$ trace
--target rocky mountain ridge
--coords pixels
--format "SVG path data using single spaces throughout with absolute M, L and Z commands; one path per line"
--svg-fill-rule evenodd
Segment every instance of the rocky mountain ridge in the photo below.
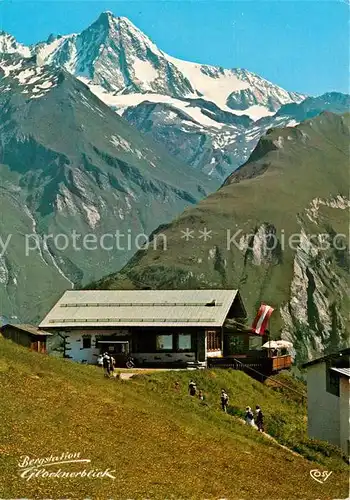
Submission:
M 240 136 L 243 130 L 262 117 L 274 115 L 283 104 L 301 102 L 305 96 L 295 92 L 290 92 L 245 69 L 227 69 L 179 60 L 167 54 L 160 49 L 127 18 L 115 16 L 109 11 L 102 13 L 97 20 L 80 33 L 59 36 L 51 35 L 47 40 L 25 48 L 8 35 L 3 35 L 12 41 L 4 43 L 4 52 L 17 50 L 21 55 L 37 55 L 38 64 L 59 66 L 83 81 L 95 95 L 127 119 L 132 115 L 131 122 L 142 131 L 144 114 L 149 112 L 149 103 L 156 105 L 157 110 L 162 109 L 162 116 L 151 114 L 150 119 L 160 124 L 149 134 L 179 159 L 211 176 L 218 184 L 248 157 L 252 149 L 249 137 L 243 140 Z M 164 131 L 169 125 L 175 130 L 168 134 Z M 179 150 L 181 142 L 185 148 Z
M 96 97 L 84 84 L 60 67 L 38 65 L 36 58 L 23 58 L 16 54 L 5 54 L 0 57 L 0 143 L 1 211 L 0 232 L 2 244 L 8 242 L 7 251 L 0 253 L 0 298 L 4 316 L 18 315 L 22 321 L 32 321 L 40 316 L 63 290 L 83 284 L 125 264 L 136 249 L 146 244 L 148 235 L 160 224 L 170 220 L 187 206 L 195 203 L 215 188 L 207 176 L 199 175 L 155 145 L 151 140 L 144 137 Z

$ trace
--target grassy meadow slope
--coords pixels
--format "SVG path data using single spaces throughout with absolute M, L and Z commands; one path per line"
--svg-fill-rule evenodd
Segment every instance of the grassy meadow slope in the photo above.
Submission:
M 300 361 L 346 344 L 349 338 L 349 318 L 350 304 L 348 290 L 350 260 L 348 252 L 349 214 L 348 184 L 349 178 L 349 115 L 341 116 L 330 113 L 324 113 L 295 127 L 282 129 L 272 129 L 262 138 L 248 161 L 228 178 L 223 187 L 193 208 L 187 209 L 169 225 L 160 228 L 154 234 L 164 233 L 167 239 L 167 251 L 160 246 L 139 251 L 121 272 L 109 276 L 90 286 L 105 289 L 139 287 L 142 283 L 155 288 L 239 288 L 249 315 L 252 320 L 261 302 L 266 302 L 276 309 L 272 319 L 272 330 L 276 336 L 282 335 L 294 343 Z M 206 230 L 211 231 L 206 241 L 202 232 Z M 184 239 L 187 229 L 192 232 L 188 240 Z M 343 234 L 342 239 L 334 240 L 336 234 Z M 328 244 L 328 249 L 322 243 L 322 237 Z
M 243 373 L 230 371 L 162 372 L 139 375 L 129 381 L 105 379 L 100 369 L 33 353 L 0 338 L 0 395 L 1 401 L 0 452 L 0 497 L 5 498 L 42 498 L 145 499 L 210 499 L 215 498 L 238 499 L 316 499 L 345 498 L 347 491 L 347 467 L 331 447 L 307 440 L 305 409 L 300 403 L 253 380 Z M 114 470 L 115 479 L 33 479 L 26 481 L 18 476 L 18 462 L 22 455 L 38 458 L 65 453 L 81 453 L 81 457 L 92 460 L 90 465 L 61 466 L 63 470 L 76 471 L 84 467 Z M 265 409 L 267 430 L 281 442 L 290 443 L 304 456 L 294 454 L 242 424 L 235 416 L 225 414 L 220 410 L 218 398 L 221 387 L 225 387 L 231 396 L 231 412 L 237 413 L 247 405 L 259 404 Z M 208 396 L 204 404 L 188 396 L 186 388 L 191 375 Z M 310 470 L 320 468 L 334 471 L 328 481 L 322 485 L 310 478 Z M 173 390 L 176 379 L 180 382 L 180 392 Z

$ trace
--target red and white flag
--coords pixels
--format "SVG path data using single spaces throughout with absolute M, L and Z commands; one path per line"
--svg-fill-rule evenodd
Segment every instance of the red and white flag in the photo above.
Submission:
M 269 319 L 271 315 L 274 310 L 271 306 L 264 304 L 263 303 L 260 307 L 252 326 L 252 332 L 259 335 L 263 335 L 268 324 Z

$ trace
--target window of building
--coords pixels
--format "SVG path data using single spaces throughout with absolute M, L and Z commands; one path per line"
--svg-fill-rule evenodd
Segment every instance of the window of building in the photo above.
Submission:
M 338 374 L 331 369 L 331 364 L 327 362 L 326 367 L 326 391 L 338 397 L 340 396 L 340 378 Z
M 249 336 L 249 350 L 261 350 L 263 342 L 262 341 L 262 336 L 256 337 L 258 336 Z
M 217 331 L 207 331 L 207 350 L 210 351 L 214 351 L 221 350 L 221 333 Z
M 91 336 L 83 336 L 82 340 L 83 342 L 83 349 L 87 349 L 91 348 Z
M 191 334 L 179 334 L 178 337 L 178 349 L 182 351 L 187 350 L 191 350 Z
M 172 350 L 173 348 L 173 336 L 172 334 L 169 334 L 165 335 L 157 335 L 156 340 L 156 347 L 157 351 L 168 350 Z
M 246 341 L 246 337 L 243 335 L 229 335 L 227 339 L 227 345 L 228 353 L 229 355 L 238 354 L 242 354 L 246 352 L 247 350 Z

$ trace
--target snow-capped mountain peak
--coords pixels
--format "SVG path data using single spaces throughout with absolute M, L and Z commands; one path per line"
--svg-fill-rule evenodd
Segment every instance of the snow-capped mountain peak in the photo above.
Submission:
M 162 96 L 159 102 L 164 102 L 164 95 L 174 100 L 203 99 L 217 106 L 222 110 L 237 115 L 246 114 L 255 120 L 273 114 L 284 104 L 302 101 L 305 96 L 287 91 L 244 69 L 227 69 L 179 60 L 165 53 L 154 44 L 151 39 L 140 30 L 128 18 L 115 16 L 111 11 L 105 11 L 88 27 L 80 33 L 55 37 L 51 35 L 46 42 L 40 43 L 30 49 L 21 47 L 14 39 L 1 42 L 5 52 L 18 51 L 36 53 L 41 64 L 59 65 L 85 82 L 101 98 L 118 109 L 123 109 L 132 104 L 132 96 L 135 96 L 135 104 L 140 104 L 140 95 L 153 95 L 152 101 L 156 100 L 157 95 Z
M 155 45 L 125 17 L 116 17 L 109 11 L 102 13 L 96 21 L 78 35 L 70 35 L 36 47 L 36 51 L 47 64 L 58 64 L 76 76 L 83 78 L 92 84 L 99 85 L 108 92 L 118 93 L 145 92 L 153 92 L 166 93 L 170 90 L 163 80 L 167 78 L 167 68 L 169 64 Z M 179 92 L 183 95 L 187 89 L 180 88 Z M 172 75 L 176 81 L 177 75 Z M 156 69 L 161 66 L 162 71 Z
M 247 114 L 256 119 L 272 114 L 278 110 L 281 105 L 291 102 L 300 102 L 304 97 L 299 94 L 287 91 L 244 69 L 227 69 L 179 60 L 161 51 L 152 41 L 127 18 L 114 16 L 112 12 L 107 11 L 100 14 L 97 20 L 79 34 L 66 36 L 48 43 L 37 46 L 36 50 L 46 64 L 59 64 L 91 86 L 98 95 L 110 103 L 110 95 L 119 96 L 114 102 L 115 107 L 124 108 L 130 101 L 128 96 L 136 94 L 156 94 L 175 99 L 201 98 L 216 104 L 224 111 L 238 114 Z
M 182 144 L 191 141 L 191 147 L 185 148 L 191 159 L 190 164 L 203 165 L 204 171 L 220 170 L 219 177 L 223 177 L 232 166 L 231 155 L 237 157 L 237 164 L 249 155 L 251 142 L 259 137 L 260 126 L 242 139 L 245 127 L 250 127 L 250 123 L 275 114 L 280 107 L 289 103 L 299 103 L 305 96 L 288 91 L 245 69 L 229 69 L 181 60 L 167 54 L 157 47 L 154 42 L 127 18 L 114 16 L 111 11 L 102 12 L 93 23 L 81 32 L 60 36 L 50 35 L 48 40 L 25 49 L 12 38 L 2 42 L 3 50 L 36 55 L 36 65 L 43 69 L 47 67 L 64 69 L 85 83 L 97 97 L 139 127 L 139 118 L 143 121 L 149 112 L 161 123 L 158 136 L 155 131 L 155 138 L 171 149 L 170 142 L 180 136 Z M 54 88 L 56 79 L 47 79 L 44 73 L 35 75 L 24 72 L 19 67 L 20 83 L 26 96 L 41 97 Z M 14 70 L 9 62 L 2 67 L 5 74 Z M 225 152 L 228 147 L 232 149 L 230 159 Z M 175 146 L 174 152 L 182 151 L 183 147 Z M 171 132 L 170 122 L 175 131 Z M 3 88 L 9 85 L 5 81 Z
M 0 31 L 0 54 L 13 53 L 17 53 L 25 57 L 30 57 L 31 53 L 29 48 L 17 42 L 15 38 L 11 35 L 5 32 Z

